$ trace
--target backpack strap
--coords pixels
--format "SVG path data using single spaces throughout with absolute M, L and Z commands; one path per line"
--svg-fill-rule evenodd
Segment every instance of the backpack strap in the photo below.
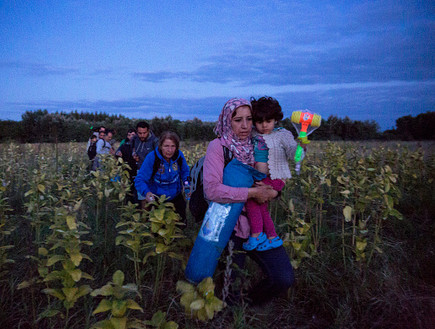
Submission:
M 231 151 L 225 146 L 222 145 L 223 149 L 224 159 L 224 169 L 228 164 L 233 158 L 233 155 Z
M 161 162 L 161 161 L 156 152 L 154 148 L 153 152 L 154 152 L 155 159 L 153 164 L 153 168 L 152 172 L 151 177 L 150 179 L 152 180 L 157 172 L 160 166 Z

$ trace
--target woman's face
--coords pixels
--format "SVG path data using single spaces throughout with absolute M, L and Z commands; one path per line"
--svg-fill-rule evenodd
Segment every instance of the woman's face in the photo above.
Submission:
M 244 139 L 249 138 L 251 133 L 252 127 L 252 119 L 251 110 L 249 106 L 241 106 L 235 110 L 235 116 L 231 120 L 231 127 L 235 135 L 240 139 Z
M 171 159 L 174 154 L 176 150 L 176 144 L 170 139 L 165 139 L 162 144 L 161 149 L 163 158 L 168 161 Z

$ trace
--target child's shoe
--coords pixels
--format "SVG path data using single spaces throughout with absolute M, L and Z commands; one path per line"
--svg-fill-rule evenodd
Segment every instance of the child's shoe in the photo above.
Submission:
M 267 239 L 262 243 L 257 246 L 256 250 L 261 251 L 263 251 L 273 249 L 283 245 L 283 241 L 278 236 L 272 239 Z
M 265 242 L 267 239 L 266 235 L 265 235 L 262 231 L 258 237 L 249 237 L 248 241 L 244 243 L 243 244 L 243 249 L 248 251 L 256 249 L 258 245 L 259 245 Z

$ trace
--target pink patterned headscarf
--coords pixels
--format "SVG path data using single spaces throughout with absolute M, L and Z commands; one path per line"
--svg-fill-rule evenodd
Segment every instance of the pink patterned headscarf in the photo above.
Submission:
M 233 153 L 234 157 L 243 163 L 250 165 L 253 165 L 254 161 L 253 150 L 253 145 L 251 141 L 251 137 L 241 140 L 237 136 L 233 131 L 231 125 L 232 113 L 238 108 L 242 106 L 248 106 L 252 109 L 251 103 L 247 100 L 240 98 L 231 98 L 224 106 L 220 115 L 214 131 L 226 147 Z

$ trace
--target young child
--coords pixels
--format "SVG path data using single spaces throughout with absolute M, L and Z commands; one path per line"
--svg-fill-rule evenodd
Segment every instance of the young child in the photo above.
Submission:
M 267 176 L 262 182 L 273 187 L 277 191 L 281 191 L 285 184 L 285 180 L 291 176 L 288 160 L 293 157 L 296 150 L 297 145 L 291 132 L 283 128 L 276 128 L 275 126 L 283 117 L 282 109 L 277 100 L 271 97 L 262 97 L 257 100 L 251 97 L 253 120 L 255 127 L 253 140 L 254 144 L 254 148 L 255 168 L 261 172 L 265 173 Z M 267 203 L 261 204 L 256 203 L 253 199 L 248 199 L 245 205 L 250 226 L 251 234 L 247 242 L 242 245 L 245 250 L 251 250 L 255 249 L 261 251 L 272 249 L 280 246 L 284 243 L 277 235 L 273 222 L 269 213 Z

